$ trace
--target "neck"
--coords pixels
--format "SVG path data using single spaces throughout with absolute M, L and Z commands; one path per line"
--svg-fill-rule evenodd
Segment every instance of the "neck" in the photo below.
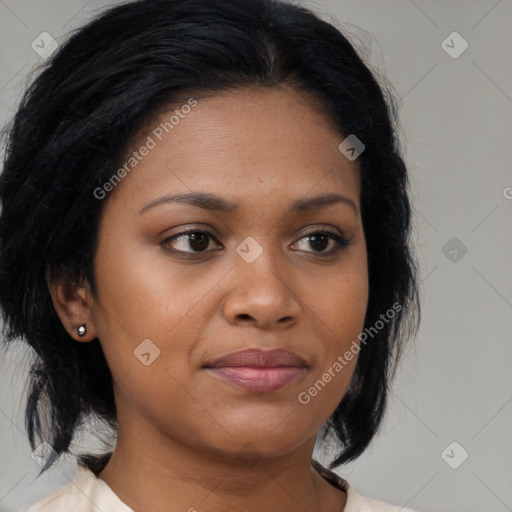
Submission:
M 315 439 L 311 439 L 291 453 L 278 457 L 265 457 L 258 453 L 245 457 L 215 452 L 189 446 L 167 437 L 156 444 L 154 435 L 146 436 L 140 431 L 132 436 L 119 430 L 117 445 L 108 464 L 98 475 L 116 494 L 120 499 L 136 512 L 147 510 L 154 512 L 197 511 L 206 512 L 239 508 L 247 512 L 259 512 L 263 510 L 278 510 L 282 512 L 343 512 L 347 494 L 329 483 L 310 465 Z

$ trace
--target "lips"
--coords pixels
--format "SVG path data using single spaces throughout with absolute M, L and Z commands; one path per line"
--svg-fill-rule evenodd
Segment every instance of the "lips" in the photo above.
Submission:
M 305 372 L 308 366 L 303 358 L 289 351 L 282 349 L 275 349 L 268 351 L 264 351 L 257 349 L 247 349 L 226 355 L 205 366 L 210 374 L 230 384 L 254 393 L 277 391 L 301 377 Z
M 205 366 L 210 368 L 231 367 L 245 367 L 258 368 L 281 367 L 307 367 L 306 361 L 301 357 L 289 351 L 282 349 L 274 349 L 269 351 L 265 351 L 258 349 L 247 349 L 231 353 L 216 360 Z

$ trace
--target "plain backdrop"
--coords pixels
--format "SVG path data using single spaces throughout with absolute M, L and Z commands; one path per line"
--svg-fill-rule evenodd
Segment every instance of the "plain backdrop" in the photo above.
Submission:
M 365 495 L 422 512 L 512 512 L 512 341 L 512 54 L 512 1 L 412 0 L 331 0 L 303 3 L 342 29 L 361 51 L 367 63 L 388 79 L 399 99 L 402 141 L 411 179 L 416 245 L 421 267 L 422 322 L 418 336 L 410 346 L 395 382 L 388 413 L 380 435 L 357 461 L 335 470 Z M 0 0 L 0 121 L 2 125 L 12 114 L 33 69 L 45 60 L 32 49 L 31 43 L 46 31 L 58 42 L 109 4 L 98 0 Z M 54 488 L 67 482 L 75 463 L 71 457 L 52 467 L 48 474 L 36 479 L 39 467 L 33 459 L 23 426 L 24 390 L 29 361 L 26 351 L 15 349 L 2 356 L 0 378 L 0 512 L 21 511 Z M 315 455 L 326 463 L 333 454 L 318 448 Z M 95 440 L 85 433 L 80 448 L 95 446 Z

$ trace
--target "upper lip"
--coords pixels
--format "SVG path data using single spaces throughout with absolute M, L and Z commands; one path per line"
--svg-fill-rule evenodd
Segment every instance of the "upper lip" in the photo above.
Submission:
M 285 349 L 276 348 L 271 350 L 252 349 L 248 349 L 232 352 L 209 363 L 206 367 L 298 367 L 307 367 L 306 361 L 301 357 Z

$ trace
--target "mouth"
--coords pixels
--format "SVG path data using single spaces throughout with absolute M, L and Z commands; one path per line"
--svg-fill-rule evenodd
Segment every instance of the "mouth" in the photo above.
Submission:
M 293 353 L 283 349 L 276 349 L 269 351 L 264 351 L 257 349 L 248 349 L 229 354 L 216 360 L 212 363 L 203 367 L 211 374 L 237 387 L 253 392 L 269 392 L 281 389 L 297 379 L 306 372 L 308 366 L 303 358 Z
M 207 368 L 211 373 L 236 386 L 252 392 L 269 392 L 279 390 L 300 377 L 303 372 L 307 369 L 303 367 L 278 367 L 264 368 L 242 367 L 218 367 L 216 368 Z

